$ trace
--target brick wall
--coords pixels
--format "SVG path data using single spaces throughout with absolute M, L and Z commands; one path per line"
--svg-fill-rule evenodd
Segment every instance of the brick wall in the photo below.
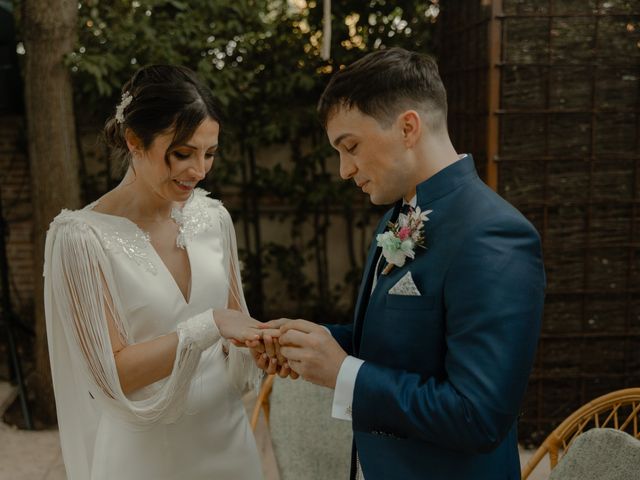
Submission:
M 8 234 L 6 238 L 10 280 L 11 298 L 14 311 L 27 323 L 31 323 L 33 303 L 33 279 L 32 212 L 30 200 L 30 182 L 26 140 L 26 126 L 24 117 L 15 115 L 0 115 L 0 185 L 3 213 L 7 223 Z

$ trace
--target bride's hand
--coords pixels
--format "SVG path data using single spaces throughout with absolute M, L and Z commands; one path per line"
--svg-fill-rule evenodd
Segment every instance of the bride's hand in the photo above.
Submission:
M 260 322 L 239 311 L 230 309 L 222 309 L 213 311 L 213 317 L 215 322 L 222 337 L 229 340 L 234 340 L 243 344 L 248 341 L 258 340 L 261 336 L 261 332 L 259 329 Z

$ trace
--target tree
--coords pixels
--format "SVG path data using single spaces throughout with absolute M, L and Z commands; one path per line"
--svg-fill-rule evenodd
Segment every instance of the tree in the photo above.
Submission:
M 28 143 L 34 218 L 33 226 L 34 232 L 35 326 L 36 335 L 35 358 L 36 367 L 33 387 L 36 394 L 37 401 L 35 413 L 45 423 L 52 423 L 55 418 L 55 406 L 51 382 L 44 313 L 42 276 L 44 253 L 44 240 L 49 223 L 62 208 L 76 208 L 80 205 L 79 168 L 74 117 L 73 94 L 70 73 L 65 63 L 66 55 L 75 49 L 76 41 L 78 4 L 76 0 L 24 0 L 22 6 L 22 32 L 26 50 L 25 65 L 25 91 Z

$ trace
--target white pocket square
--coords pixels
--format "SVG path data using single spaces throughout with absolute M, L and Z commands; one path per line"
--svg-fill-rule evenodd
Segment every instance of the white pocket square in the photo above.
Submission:
M 411 272 L 407 272 L 389 291 L 389 294 L 405 296 L 422 296 L 415 284 L 412 278 Z

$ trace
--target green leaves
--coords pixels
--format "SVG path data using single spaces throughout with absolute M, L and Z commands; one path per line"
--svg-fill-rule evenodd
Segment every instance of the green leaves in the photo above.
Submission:
M 104 104 L 104 98 L 116 101 L 120 87 L 139 66 L 152 63 L 173 63 L 186 65 L 196 70 L 210 84 L 221 101 L 230 111 L 239 112 L 246 125 L 240 131 L 232 121 L 227 126 L 227 133 L 239 140 L 239 134 L 257 146 L 285 141 L 292 135 L 321 133 L 315 117 L 315 104 L 333 68 L 350 62 L 380 45 L 403 45 L 413 49 L 423 44 L 430 36 L 430 22 L 424 14 L 430 3 L 416 0 L 362 2 L 353 0 L 333 3 L 332 59 L 327 63 L 320 59 L 318 50 L 322 27 L 322 2 L 308 2 L 306 7 L 294 7 L 288 0 L 196 0 L 188 1 L 171 0 L 117 1 L 85 0 L 80 2 L 79 45 L 68 63 L 75 74 L 80 100 L 83 104 Z
M 188 6 L 186 2 L 174 1 L 176 0 L 168 2 L 177 9 L 183 11 L 187 10 L 188 8 Z

